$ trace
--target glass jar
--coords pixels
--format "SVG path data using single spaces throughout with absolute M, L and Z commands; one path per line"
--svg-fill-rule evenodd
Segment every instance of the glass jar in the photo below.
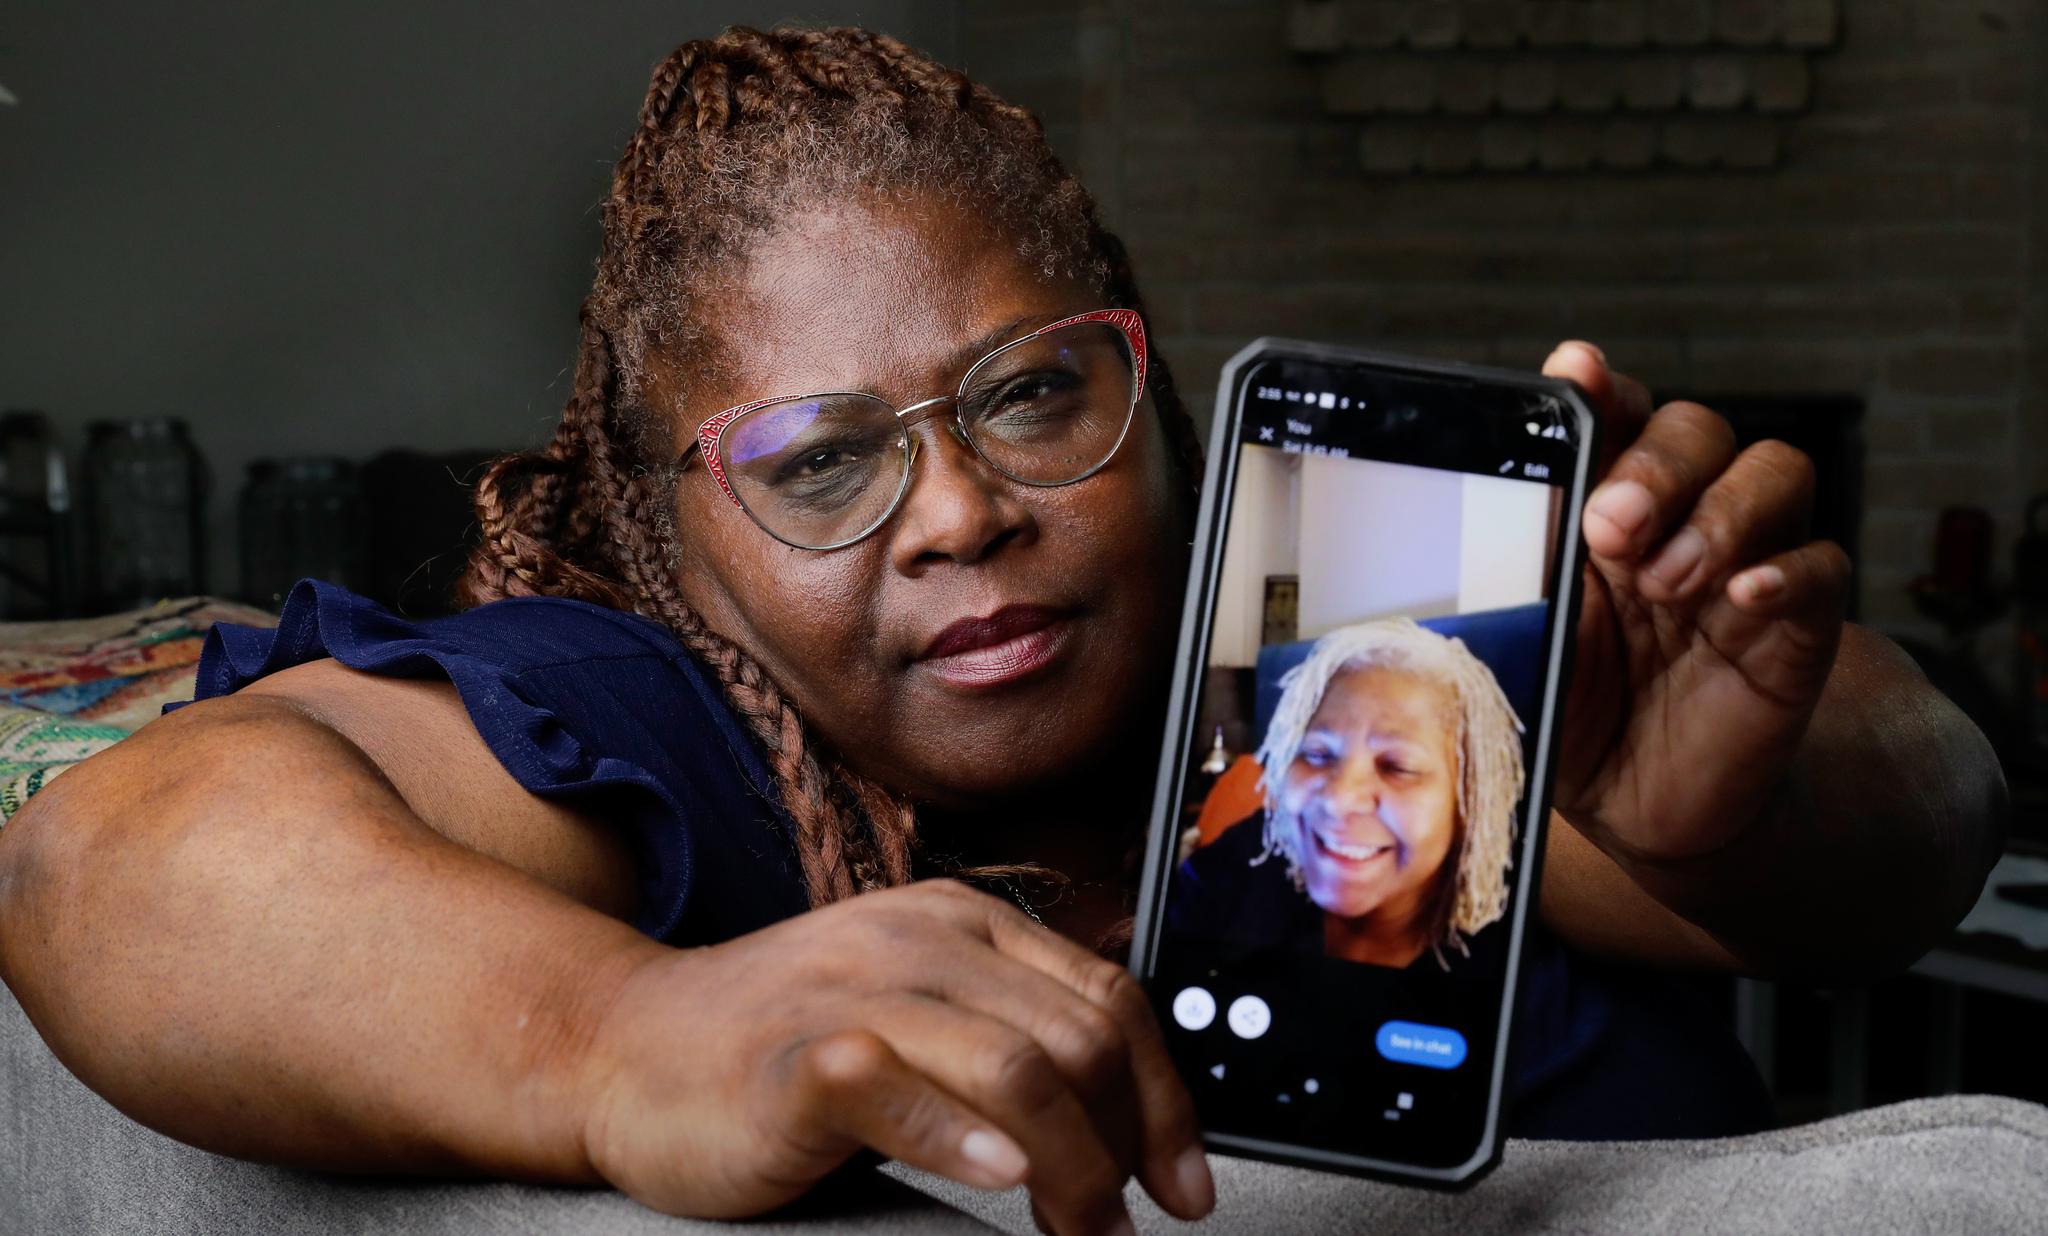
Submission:
M 291 585 L 301 578 L 316 578 L 360 590 L 367 579 L 368 543 L 364 504 L 356 468 L 346 460 L 324 456 L 281 460 L 263 459 L 251 463 L 240 501 L 243 596 L 254 604 L 280 608 Z
M 0 613 L 10 620 L 50 617 L 60 611 L 55 593 L 60 581 L 53 562 L 57 541 L 53 524 L 50 457 L 59 451 L 46 417 L 38 411 L 17 409 L 0 414 L 0 530 L 0 558 L 4 558 L 4 571 L 0 571 Z
M 87 576 L 92 603 L 99 610 L 135 608 L 166 597 L 197 594 L 204 590 L 204 464 L 182 421 L 173 417 L 94 422 L 90 427 L 83 472 L 87 538 Z

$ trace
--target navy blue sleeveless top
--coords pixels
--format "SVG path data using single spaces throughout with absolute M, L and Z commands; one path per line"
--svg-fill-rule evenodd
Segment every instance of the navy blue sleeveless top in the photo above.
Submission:
M 206 640 L 197 672 L 195 699 L 229 694 L 257 678 L 309 661 L 328 657 L 356 670 L 397 677 L 451 681 L 484 742 L 522 788 L 617 823 L 635 846 L 642 881 L 635 926 L 651 936 L 684 945 L 719 942 L 800 913 L 808 906 L 784 816 L 759 749 L 730 708 L 717 681 L 659 623 L 574 599 L 510 598 L 451 616 L 409 622 L 336 585 L 308 579 L 291 589 L 275 630 L 218 625 Z
M 198 668 L 195 699 L 226 695 L 270 673 L 324 657 L 371 674 L 452 681 L 478 733 L 508 772 L 529 792 L 576 806 L 623 829 L 635 849 L 641 877 L 636 927 L 654 938 L 684 946 L 718 943 L 799 914 L 808 904 L 785 815 L 765 762 L 711 674 L 662 626 L 642 617 L 574 600 L 540 597 L 506 599 L 450 616 L 409 622 L 336 585 L 308 580 L 292 588 L 275 630 L 219 625 L 209 634 Z M 1512 1132 L 1518 1136 L 1580 1138 L 1715 1136 L 1766 1127 L 1770 1109 L 1760 1080 L 1725 1025 L 1680 981 L 1590 962 L 1531 924 L 1514 1017 Z

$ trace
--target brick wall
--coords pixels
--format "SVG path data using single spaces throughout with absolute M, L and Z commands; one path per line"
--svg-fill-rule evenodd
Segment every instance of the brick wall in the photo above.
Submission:
M 2017 0 L 1620 0 L 1249 2 L 1218 0 L 1069 0 L 1023 7 L 963 5 L 958 39 L 965 68 L 1043 114 L 1054 142 L 1082 172 L 1131 246 L 1164 350 L 1201 405 L 1222 359 L 1256 333 L 1371 342 L 1451 358 L 1533 367 L 1561 337 L 1593 338 L 1620 364 L 1664 390 L 1850 393 L 1866 400 L 1866 506 L 1859 586 L 1864 617 L 1890 631 L 1934 635 L 1912 608 L 1903 585 L 1927 566 L 1936 514 L 1946 502 L 1987 503 L 2000 519 L 2003 571 L 2024 492 L 2048 482 L 2040 408 L 2048 363 L 2026 349 L 2025 321 L 2048 322 L 2034 236 L 2048 237 L 2033 120 L 2048 103 L 2027 71 L 2048 47 L 2036 5 Z M 1655 144 L 1639 170 L 1616 170 L 1595 154 L 1570 171 L 1543 169 L 1543 126 L 1562 123 L 1636 124 Z M 1428 134 L 1511 123 L 1531 126 L 1536 154 L 1503 172 L 1479 157 L 1427 164 Z M 1445 73 L 1460 102 L 1388 116 L 1384 79 L 1400 64 L 1408 74 Z M 1550 100 L 1503 101 L 1500 92 L 1519 62 L 1549 64 Z M 1582 69 L 1608 75 L 1616 90 L 1578 91 L 1576 113 L 1553 83 Z M 1769 151 L 1743 150 L 1728 124 L 1768 125 Z M 1677 74 L 1628 102 L 1626 74 Z M 1674 167 L 1673 147 L 1709 161 L 1754 169 Z M 1363 34 L 1392 15 L 1426 33 Z M 1455 79 L 1484 63 L 1494 95 Z M 1674 16 L 1700 24 L 1698 34 L 1670 37 Z

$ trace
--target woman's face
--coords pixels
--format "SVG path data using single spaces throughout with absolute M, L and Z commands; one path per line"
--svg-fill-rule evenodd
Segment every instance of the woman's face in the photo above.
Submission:
M 1297 821 L 1298 864 L 1309 897 L 1328 914 L 1357 919 L 1382 909 L 1414 910 L 1425 904 L 1433 882 L 1442 873 L 1456 833 L 1457 750 L 1451 720 L 1456 702 L 1446 687 L 1408 672 L 1376 666 L 1344 670 L 1331 679 L 1284 779 L 1279 808 Z
M 713 628 L 750 651 L 794 698 L 807 723 L 859 771 L 920 800 L 955 806 L 983 803 L 1080 773 L 1130 739 L 1161 690 L 1186 564 L 1183 501 L 1155 410 L 1147 397 L 1114 459 L 1093 477 L 1065 486 L 1037 489 L 1003 478 L 949 431 L 950 415 L 922 421 L 910 490 L 889 520 L 861 542 L 828 552 L 797 550 L 771 539 L 732 504 L 701 465 L 682 473 L 676 490 L 681 591 Z M 1039 276 L 972 215 L 927 200 L 820 208 L 796 214 L 754 245 L 738 271 L 696 310 L 715 332 L 714 362 L 684 383 L 657 370 L 649 376 L 653 404 L 675 410 L 675 448 L 680 453 L 702 420 L 728 406 L 776 395 L 849 390 L 873 393 L 900 407 L 955 391 L 967 367 L 993 347 L 1063 317 L 1105 306 L 1099 293 Z

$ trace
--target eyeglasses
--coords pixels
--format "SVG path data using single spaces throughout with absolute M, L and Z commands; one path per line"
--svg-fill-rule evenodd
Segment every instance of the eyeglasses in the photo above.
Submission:
M 679 465 L 696 449 L 724 494 L 770 536 L 796 548 L 823 551 L 849 546 L 883 525 L 908 493 L 917 443 L 910 426 L 952 408 L 954 434 L 1000 475 L 1033 487 L 1055 487 L 1084 480 L 1106 466 L 1127 435 L 1146 377 L 1146 339 L 1141 316 L 1129 309 L 1107 309 L 1063 319 L 990 351 L 967 370 L 956 392 L 899 408 L 865 392 L 837 391 L 764 399 L 722 411 L 703 421 Z

